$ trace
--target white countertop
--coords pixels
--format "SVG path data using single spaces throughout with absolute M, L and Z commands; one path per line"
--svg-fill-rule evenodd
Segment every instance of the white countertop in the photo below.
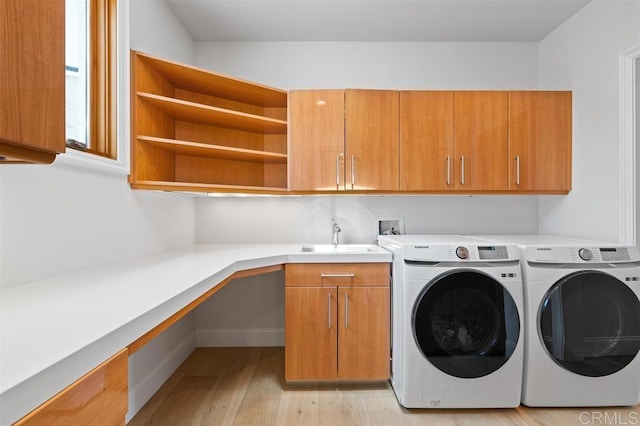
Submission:
M 222 245 L 196 245 L 188 248 L 84 270 L 72 274 L 13 287 L 0 291 L 0 425 L 11 424 L 108 358 L 140 337 L 177 311 L 237 271 L 289 263 L 364 262 L 391 262 L 391 254 L 381 249 L 371 252 L 321 253 L 301 252 L 302 244 L 226 244 Z

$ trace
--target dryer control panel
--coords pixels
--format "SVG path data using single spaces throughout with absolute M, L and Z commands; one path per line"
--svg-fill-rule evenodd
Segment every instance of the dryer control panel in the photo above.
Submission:
M 403 256 L 405 260 L 423 262 L 498 262 L 519 260 L 519 257 L 516 246 L 506 245 L 491 245 L 485 244 L 481 245 L 465 244 L 453 245 L 455 244 L 408 244 L 403 246 Z
M 564 246 L 530 246 L 525 249 L 526 258 L 528 262 L 541 263 L 569 264 L 602 263 L 619 263 L 640 262 L 640 254 L 637 248 L 632 246 L 604 247 L 596 247 L 592 246 L 586 247 Z

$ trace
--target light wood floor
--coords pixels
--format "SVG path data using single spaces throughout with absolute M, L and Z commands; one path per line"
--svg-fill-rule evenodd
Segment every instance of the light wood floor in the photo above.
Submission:
M 311 426 L 320 425 L 336 426 L 403 425 L 539 425 L 640 424 L 640 406 L 633 407 L 598 409 L 535 409 L 522 406 L 515 409 L 423 410 L 406 410 L 399 405 L 389 384 L 363 385 L 346 384 L 288 385 L 284 384 L 284 348 L 197 348 L 181 366 L 132 420 L 129 425 L 259 425 Z

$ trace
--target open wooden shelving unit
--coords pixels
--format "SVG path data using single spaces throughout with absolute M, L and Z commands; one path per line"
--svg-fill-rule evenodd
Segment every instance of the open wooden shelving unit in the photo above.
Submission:
M 134 189 L 154 189 L 172 191 L 274 193 L 287 192 L 287 92 L 161 59 L 140 52 L 132 51 L 132 157 L 130 183 Z

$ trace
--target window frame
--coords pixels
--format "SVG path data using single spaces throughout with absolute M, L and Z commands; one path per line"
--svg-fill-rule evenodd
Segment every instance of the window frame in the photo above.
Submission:
M 118 72 L 117 53 L 117 0 L 87 0 L 89 4 L 89 33 L 88 37 L 89 51 L 89 87 L 87 91 L 89 95 L 88 114 L 88 126 L 87 133 L 90 142 L 88 148 L 78 148 L 67 145 L 68 150 L 79 151 L 118 161 L 117 96 L 117 76 Z

